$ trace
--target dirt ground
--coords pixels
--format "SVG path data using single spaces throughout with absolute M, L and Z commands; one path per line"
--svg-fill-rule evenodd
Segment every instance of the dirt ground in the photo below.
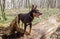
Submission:
M 58 26 L 60 23 L 55 20 L 57 20 L 57 16 L 59 15 L 57 15 L 50 17 L 50 18 L 43 21 L 39 23 L 32 27 L 32 35 L 31 36 L 27 34 L 27 35 L 23 37 L 23 33 L 17 34 L 15 35 L 17 35 L 16 38 L 13 34 L 10 38 L 11 39 L 48 39 L 51 35 L 54 31 L 55 32 L 58 27 Z M 27 33 L 29 29 L 28 27 L 27 31 Z M 47 33 L 48 33 L 48 34 L 47 35 Z M 21 37 L 21 35 L 22 35 L 22 36 Z M 0 39 L 1 39 L 1 38 L 0 37 Z

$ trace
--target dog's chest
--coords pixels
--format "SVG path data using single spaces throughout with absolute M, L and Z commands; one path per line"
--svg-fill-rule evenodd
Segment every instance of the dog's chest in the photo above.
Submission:
M 24 20 L 24 21 L 28 23 L 33 21 L 33 19 L 28 16 L 26 16 Z
M 27 23 L 29 23 L 33 21 L 33 18 L 29 18 L 31 17 L 27 15 L 22 19 L 22 22 Z

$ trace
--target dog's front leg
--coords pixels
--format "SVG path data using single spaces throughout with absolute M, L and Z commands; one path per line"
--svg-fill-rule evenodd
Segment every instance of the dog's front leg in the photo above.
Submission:
M 32 35 L 31 32 L 32 27 L 32 23 L 30 23 L 30 27 L 29 34 Z

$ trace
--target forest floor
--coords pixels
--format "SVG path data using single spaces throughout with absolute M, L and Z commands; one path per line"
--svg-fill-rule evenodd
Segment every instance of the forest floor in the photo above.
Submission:
M 15 38 L 15 37 L 9 39 L 43 39 L 43 38 L 46 39 L 47 37 L 50 36 L 52 33 L 55 32 L 58 27 L 60 25 L 60 22 L 57 21 L 58 17 L 60 14 L 58 14 L 50 17 L 51 17 L 43 21 L 42 21 L 39 23 L 33 26 L 32 28 L 32 35 L 30 36 L 30 35 L 26 35 L 25 37 L 21 37 L 21 36 L 18 38 L 18 37 Z M 29 28 L 27 29 L 27 32 L 28 32 Z M 48 33 L 48 34 L 47 33 Z M 45 36 L 46 36 L 46 37 Z M 45 37 L 45 38 L 44 37 Z
M 34 21 L 33 21 L 33 27 L 32 27 L 32 36 L 27 35 L 27 36 L 24 37 L 18 38 L 17 39 L 40 39 L 41 37 L 52 30 L 54 32 L 55 30 L 54 29 L 55 29 L 59 26 L 57 26 L 59 24 L 59 22 L 56 22 L 56 20 L 58 17 L 56 17 L 57 15 L 56 14 L 59 14 L 60 15 L 59 11 L 60 12 L 60 10 L 57 9 L 51 9 L 47 11 L 47 10 L 45 10 L 45 9 L 41 10 L 42 13 L 44 14 L 41 17 L 40 19 L 36 18 L 34 19 Z M 15 14 L 16 12 L 15 13 L 12 13 L 13 11 L 11 12 L 11 11 L 8 11 L 10 14 L 7 13 L 7 18 L 9 19 L 7 21 L 3 22 L 3 20 L 2 21 L 0 20 L 0 24 L 1 26 L 3 25 L 5 27 L 8 26 L 9 24 L 15 17 L 17 15 Z M 22 11 L 20 12 L 25 12 L 25 10 Z M 28 28 L 27 31 L 30 29 Z M 13 39 L 16 39 L 16 38 L 13 38 Z M 58 23 L 58 24 L 55 23 Z M 37 23 L 39 23 L 37 24 Z M 45 32 L 47 32 L 45 33 Z M 12 13 L 12 14 L 11 14 Z M 15 14 L 15 15 L 14 14 Z M 35 20 L 36 19 L 36 20 Z M 12 38 L 11 38 L 12 39 Z

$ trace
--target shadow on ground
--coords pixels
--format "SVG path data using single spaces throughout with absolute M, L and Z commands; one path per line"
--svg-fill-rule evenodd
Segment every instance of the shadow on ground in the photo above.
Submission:
M 17 39 L 25 36 L 22 36 L 25 34 L 21 32 L 17 32 L 19 33 L 12 34 L 8 36 L 7 35 L 3 35 L 2 38 L 3 39 Z M 29 35 L 28 32 L 27 35 Z

